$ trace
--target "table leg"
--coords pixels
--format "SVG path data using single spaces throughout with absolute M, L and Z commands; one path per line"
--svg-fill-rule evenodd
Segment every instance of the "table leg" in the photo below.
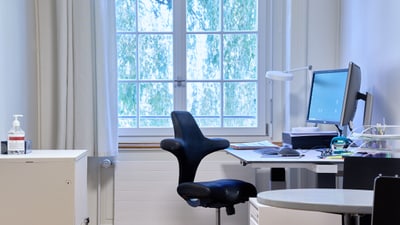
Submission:
M 256 170 L 256 174 L 255 181 L 258 192 L 259 192 L 278 189 L 286 189 L 285 170 L 285 168 L 259 168 Z
M 317 187 L 320 188 L 336 188 L 336 174 L 332 173 L 318 173 L 316 174 L 317 178 Z
M 344 214 L 342 218 L 343 218 L 342 224 L 345 225 L 360 225 L 360 216 L 357 214 Z
M 270 184 L 271 184 L 270 188 L 271 190 L 282 189 L 286 189 L 286 178 L 285 180 L 286 175 L 285 168 L 271 168 L 270 173 L 271 173 Z

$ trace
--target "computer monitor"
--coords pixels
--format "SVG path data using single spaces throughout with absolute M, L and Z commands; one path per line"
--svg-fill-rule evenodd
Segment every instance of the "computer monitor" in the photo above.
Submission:
M 325 70 L 321 71 L 314 71 L 312 81 L 309 102 L 307 117 L 307 122 L 321 124 L 333 124 L 337 126 L 345 126 L 350 124 L 354 117 L 357 108 L 358 100 L 361 99 L 365 101 L 364 112 L 364 118 L 363 125 L 370 124 L 372 108 L 372 97 L 369 93 L 363 94 L 359 92 L 361 84 L 361 71 L 359 66 L 350 61 L 348 69 Z

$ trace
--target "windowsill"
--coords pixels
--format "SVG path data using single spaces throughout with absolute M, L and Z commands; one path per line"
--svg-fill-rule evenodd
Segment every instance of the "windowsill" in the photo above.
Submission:
M 118 147 L 120 151 L 129 150 L 138 149 L 142 150 L 147 149 L 153 149 L 160 148 L 160 144 L 158 143 L 119 143 L 119 147 Z
M 132 150 L 148 150 L 159 149 L 160 147 L 160 141 L 164 139 L 165 138 L 173 138 L 171 137 L 131 137 L 132 141 L 127 141 L 127 140 L 119 142 L 119 150 L 121 151 Z M 227 139 L 232 143 L 254 142 L 259 141 L 270 140 L 270 138 L 266 136 L 233 136 L 229 137 L 223 137 Z M 272 142 L 276 144 L 282 144 L 279 142 Z

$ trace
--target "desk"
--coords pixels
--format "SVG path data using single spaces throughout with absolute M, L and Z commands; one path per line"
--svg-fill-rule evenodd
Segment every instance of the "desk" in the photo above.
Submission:
M 229 154 L 239 159 L 242 165 L 249 165 L 255 168 L 304 168 L 316 173 L 317 175 L 317 187 L 328 187 L 332 188 L 336 186 L 336 175 L 338 171 L 338 165 L 343 164 L 343 159 L 326 159 L 319 158 L 320 152 L 316 150 L 299 150 L 302 156 L 298 157 L 284 157 L 276 155 L 264 155 L 258 150 L 240 150 L 226 149 L 225 151 Z
M 345 215 L 345 221 L 349 221 L 349 218 L 353 215 L 368 214 L 372 214 L 374 192 L 371 190 L 336 189 L 322 188 L 320 189 L 287 189 L 262 192 L 257 195 L 257 199 L 259 203 L 275 207 L 302 210 L 316 211 L 330 213 L 339 213 Z

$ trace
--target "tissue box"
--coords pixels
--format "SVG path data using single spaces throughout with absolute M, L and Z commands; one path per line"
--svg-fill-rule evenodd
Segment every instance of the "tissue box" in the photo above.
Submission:
M 25 154 L 31 153 L 32 152 L 31 148 L 32 142 L 31 140 L 25 140 Z M 7 141 L 1 141 L 1 154 L 7 154 Z

